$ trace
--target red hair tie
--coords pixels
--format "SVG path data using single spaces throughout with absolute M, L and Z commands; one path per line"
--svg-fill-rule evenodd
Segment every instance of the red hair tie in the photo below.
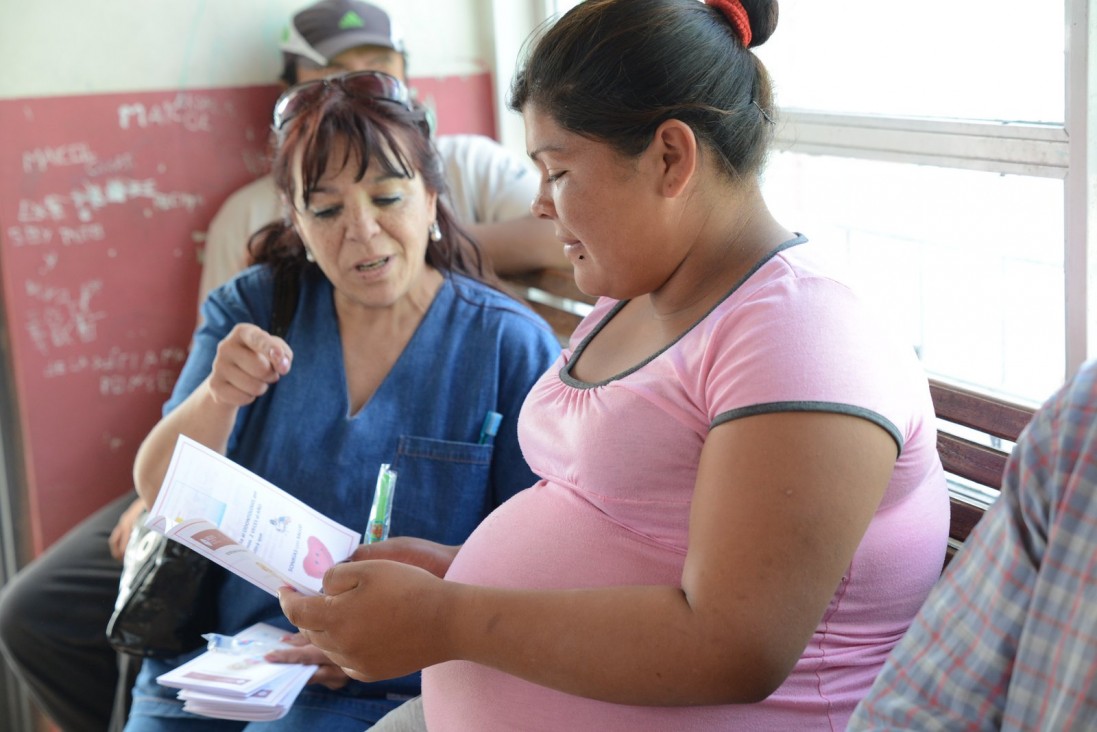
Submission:
M 749 17 L 747 12 L 740 0 L 704 0 L 706 4 L 719 10 L 728 20 L 738 33 L 744 48 L 749 48 L 752 37 Z

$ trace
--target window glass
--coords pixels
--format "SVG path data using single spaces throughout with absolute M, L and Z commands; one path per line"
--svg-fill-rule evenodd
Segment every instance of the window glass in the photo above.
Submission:
M 1065 371 L 1063 183 L 1059 180 L 822 156 L 774 153 L 764 174 L 764 194 L 779 222 L 805 234 L 840 262 L 851 282 L 874 303 L 916 349 L 928 372 L 1026 400 L 1043 401 L 1061 384 Z
M 1061 0 L 965 0 L 927 5 L 871 0 L 781 0 L 779 25 L 772 39 L 756 49 L 775 80 L 778 106 L 800 108 L 835 112 L 1033 122 L 1062 122 L 1064 118 L 1064 89 L 1065 3 Z
M 580 3 L 583 0 L 555 0 L 549 4 L 554 16 L 558 16 L 562 15 Z
M 776 81 L 777 101 L 780 107 L 846 113 L 1009 121 L 1062 123 L 1065 115 L 1065 2 L 1061 0 L 967 0 L 924 6 L 878 0 L 781 0 L 778 28 L 772 39 L 755 50 Z M 577 5 L 579 0 L 554 0 L 558 15 Z

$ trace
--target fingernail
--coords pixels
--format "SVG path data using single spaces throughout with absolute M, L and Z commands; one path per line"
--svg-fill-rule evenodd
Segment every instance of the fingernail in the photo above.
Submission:
M 288 369 L 290 364 L 289 359 L 279 349 L 275 348 L 270 351 L 269 357 L 272 363 L 276 364 L 277 367 L 284 371 Z

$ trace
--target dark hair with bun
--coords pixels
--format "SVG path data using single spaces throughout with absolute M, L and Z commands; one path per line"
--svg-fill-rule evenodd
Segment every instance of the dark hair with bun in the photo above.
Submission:
M 532 104 L 569 132 L 606 142 L 625 155 L 636 156 L 648 147 L 659 125 L 672 118 L 690 125 L 703 147 L 715 153 L 721 168 L 734 179 L 756 174 L 761 168 L 772 139 L 775 113 L 769 76 L 761 61 L 744 47 L 730 19 L 718 9 L 694 0 L 586 0 L 563 16 L 536 39 L 512 85 L 509 104 L 517 112 Z M 778 17 L 778 0 L 740 0 L 750 19 L 751 48 L 763 44 L 775 30 Z

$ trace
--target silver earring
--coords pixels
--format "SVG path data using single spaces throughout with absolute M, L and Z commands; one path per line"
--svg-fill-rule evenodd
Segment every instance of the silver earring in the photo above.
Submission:
M 434 221 L 430 226 L 428 231 L 429 233 L 429 237 L 432 242 L 437 242 L 441 240 L 442 234 L 438 222 Z
M 311 263 L 315 263 L 315 258 L 310 248 L 306 246 L 304 247 L 306 260 Z

